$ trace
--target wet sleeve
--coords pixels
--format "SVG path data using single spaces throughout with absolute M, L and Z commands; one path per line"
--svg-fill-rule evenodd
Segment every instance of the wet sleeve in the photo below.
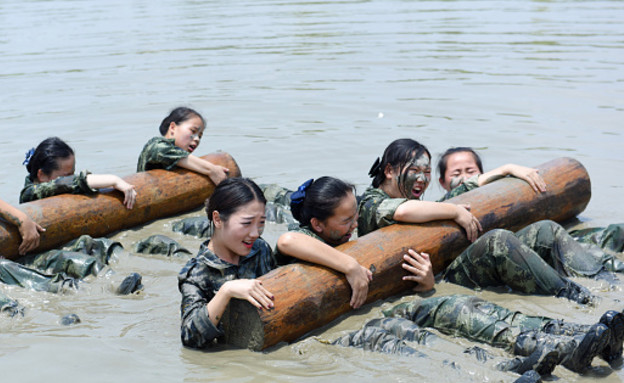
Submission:
M 479 187 L 478 183 L 478 179 L 479 175 L 474 175 L 466 180 L 450 191 L 446 193 L 446 195 L 436 202 L 442 202 L 454 197 L 458 196 L 467 192 L 475 189 Z
M 207 308 L 207 304 L 214 295 L 211 291 L 207 291 L 207 285 L 200 280 L 208 278 L 207 273 L 201 270 L 201 267 L 191 267 L 186 274 L 180 276 L 179 288 L 182 295 L 182 300 L 181 309 L 182 313 L 181 336 L 182 343 L 186 346 L 194 348 L 204 348 L 212 344 L 215 339 L 224 335 L 222 330 L 211 322 Z
M 388 198 L 380 202 L 377 207 L 375 213 L 375 218 L 378 228 L 384 227 L 392 224 L 396 223 L 393 217 L 398 207 L 408 199 L 404 198 Z
M 137 171 L 142 171 L 159 168 L 170 170 L 174 168 L 181 159 L 188 157 L 190 153 L 182 149 L 177 147 L 172 143 L 165 140 L 155 140 L 145 147 L 141 155 Z
M 89 172 L 82 172 L 78 175 L 60 177 L 52 181 L 36 184 L 33 183 L 25 187 L 20 194 L 20 203 L 28 202 L 45 198 L 61 194 L 71 193 L 76 194 L 92 194 L 98 191 L 88 186 L 86 178 Z

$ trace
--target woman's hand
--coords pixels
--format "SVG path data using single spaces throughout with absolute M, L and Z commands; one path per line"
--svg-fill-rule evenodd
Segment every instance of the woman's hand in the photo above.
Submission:
M 546 192 L 546 184 L 542 177 L 539 174 L 539 170 L 518 165 L 513 164 L 509 164 L 507 167 L 508 174 L 525 181 L 532 187 L 535 192 Z
M 224 180 L 227 179 L 229 173 L 229 169 L 225 167 L 218 165 L 214 165 L 214 163 L 211 169 L 208 174 L 212 181 L 217 185 Z
M 137 193 L 134 188 L 134 186 L 119 178 L 115 184 L 114 188 L 124 193 L 124 200 L 123 204 L 129 209 L 132 209 L 135 203 L 136 199 Z
M 482 227 L 476 217 L 465 208 L 468 206 L 462 205 L 455 205 L 457 210 L 457 214 L 454 221 L 465 229 L 468 238 L 470 242 L 474 242 L 478 237 L 481 230 L 482 232 Z
M 223 284 L 222 288 L 226 289 L 227 294 L 230 298 L 234 298 L 246 300 L 259 309 L 270 309 L 274 307 L 274 303 L 273 302 L 274 296 L 262 286 L 262 281 L 255 279 L 238 279 L 229 281 Z
M 347 272 L 345 272 L 345 276 L 352 289 L 352 294 L 350 302 L 350 306 L 353 308 L 358 308 L 363 305 L 367 298 L 369 281 L 372 281 L 372 275 L 371 271 L 360 265 L 354 258 L 352 262 L 348 267 Z
M 18 249 L 19 255 L 24 255 L 31 250 L 39 246 L 40 240 L 40 233 L 46 231 L 41 226 L 27 217 L 21 220 L 19 226 L 18 226 L 22 241 Z
M 405 253 L 403 257 L 406 262 L 401 265 L 405 270 L 409 271 L 412 275 L 405 276 L 401 279 L 418 283 L 414 288 L 415 291 L 424 292 L 433 289 L 435 282 L 432 265 L 428 253 L 419 253 L 409 248 L 407 255 Z

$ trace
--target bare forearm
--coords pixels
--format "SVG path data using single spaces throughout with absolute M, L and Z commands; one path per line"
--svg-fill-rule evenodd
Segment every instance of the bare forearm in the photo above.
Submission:
M 210 176 L 215 170 L 215 165 L 210 162 L 193 155 L 189 155 L 189 156 L 178 161 L 177 166 L 188 169 L 196 172 L 202 174 Z
M 108 174 L 89 174 L 86 178 L 88 186 L 94 189 L 116 187 L 116 186 L 120 180 L 119 176 Z
M 28 218 L 25 213 L 16 208 L 4 201 L 0 200 L 0 215 L 9 222 L 18 227 Z
M 457 206 L 449 203 L 445 203 L 425 201 L 419 201 L 409 200 L 400 205 L 396 210 L 394 214 L 393 219 L 400 222 L 417 223 L 423 223 L 437 220 L 454 219 L 457 217 Z
M 324 266 L 343 273 L 347 273 L 352 265 L 355 259 L 316 239 L 304 234 L 295 232 L 289 232 L 284 234 L 278 239 L 277 246 L 281 253 L 297 258 L 301 260 Z
M 216 326 L 217 326 L 220 321 L 223 314 L 228 305 L 230 300 L 230 296 L 227 292 L 227 288 L 225 283 L 219 290 L 213 298 L 207 303 L 207 308 L 211 322 Z

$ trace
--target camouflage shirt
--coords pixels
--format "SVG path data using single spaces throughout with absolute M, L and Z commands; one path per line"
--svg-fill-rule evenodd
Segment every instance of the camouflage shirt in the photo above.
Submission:
M 145 145 L 139 157 L 137 167 L 137 172 L 141 172 L 156 169 L 163 169 L 170 170 L 175 167 L 178 162 L 182 159 L 188 157 L 190 153 L 176 146 L 175 145 L 175 139 L 168 139 L 161 136 L 157 136 L 149 140 Z
M 275 258 L 278 264 L 279 265 L 283 265 L 293 263 L 297 261 L 297 259 L 291 256 L 284 254 L 280 252 L 278 247 L 276 246 L 274 253 Z M 328 244 L 319 236 L 308 226 L 300 226 L 293 230 L 288 230 L 295 232 L 307 235 L 320 241 L 323 243 Z
M 456 187 L 452 189 L 448 192 L 440 199 L 436 202 L 442 202 L 462 194 L 469 191 L 473 190 L 479 187 L 478 183 L 478 179 L 479 175 L 474 175 L 464 181 Z
M 213 344 L 217 338 L 222 336 L 223 332 L 220 325 L 216 326 L 210 321 L 207 305 L 225 282 L 236 279 L 254 279 L 277 267 L 270 246 L 260 237 L 255 242 L 249 255 L 240 258 L 239 265 L 231 264 L 220 259 L 208 248 L 208 240 L 201 245 L 198 255 L 190 260 L 181 271 L 178 276 L 179 289 L 182 295 L 181 312 L 181 335 L 182 343 L 186 346 L 196 348 L 204 348 Z
M 382 190 L 371 186 L 365 192 L 362 197 L 358 207 L 359 214 L 358 223 L 358 236 L 360 237 L 368 233 L 383 227 L 396 223 L 393 217 L 398 206 L 408 200 L 405 198 L 392 198 Z
M 34 183 L 29 176 L 26 177 L 24 187 L 20 193 L 20 203 L 28 202 L 65 193 L 80 194 L 92 194 L 98 191 L 88 186 L 86 178 L 89 173 L 90 172 L 86 171 L 85 172 L 81 172 L 77 175 L 59 177 L 51 181 L 39 183 Z

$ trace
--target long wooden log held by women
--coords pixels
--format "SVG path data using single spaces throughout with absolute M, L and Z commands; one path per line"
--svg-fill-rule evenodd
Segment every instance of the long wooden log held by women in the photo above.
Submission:
M 176 169 L 171 171 L 155 170 L 133 174 L 123 179 L 136 187 L 137 198 L 133 209 L 129 210 L 123 206 L 124 195 L 116 190 L 103 191 L 93 195 L 64 194 L 19 205 L 19 209 L 23 211 L 32 219 L 47 230 L 41 234 L 40 246 L 35 251 L 43 251 L 60 246 L 84 234 L 95 237 L 104 236 L 116 231 L 130 228 L 157 219 L 185 212 L 201 206 L 214 190 L 215 184 L 206 176 L 183 169 Z M 18 258 L 18 247 L 21 239 L 17 228 L 0 220 L 0 255 L 10 259 Z M 229 168 L 231 177 L 241 176 L 240 170 L 234 159 L 226 152 L 208 154 L 202 158 L 219 165 Z
M 292 341 L 349 311 L 350 287 L 342 275 L 322 267 L 305 264 L 293 264 L 274 270 L 260 278 L 265 288 L 275 295 L 274 310 L 258 310 L 245 301 L 235 299 L 230 302 L 228 315 L 222 320 L 226 333 L 226 341 L 230 344 L 255 350 L 261 350 L 284 341 Z M 515 231 L 533 222 L 544 219 L 561 221 L 574 217 L 585 209 L 591 195 L 589 176 L 583 166 L 572 158 L 560 158 L 538 166 L 539 170 L 547 185 L 547 192 L 537 195 L 528 184 L 516 178 L 506 178 L 454 198 L 451 203 L 470 203 L 472 212 L 481 222 L 484 232 L 496 228 L 504 228 Z M 452 221 L 423 224 L 402 224 L 392 225 L 364 236 L 355 241 L 341 245 L 338 249 L 356 258 L 363 266 L 368 267 L 373 271 L 373 281 L 369 284 L 368 303 L 391 296 L 414 286 L 412 282 L 405 282 L 400 279 L 407 273 L 401 268 L 403 254 L 410 248 L 429 253 L 436 273 L 442 270 L 469 245 L 463 230 Z

